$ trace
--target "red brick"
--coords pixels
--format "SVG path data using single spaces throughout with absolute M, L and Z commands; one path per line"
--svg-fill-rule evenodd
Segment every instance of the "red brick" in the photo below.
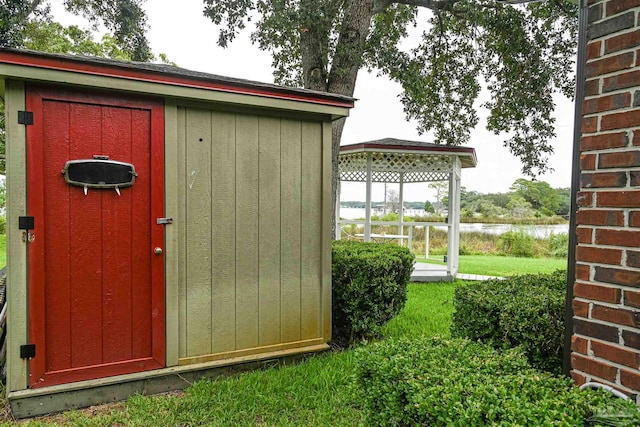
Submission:
M 625 346 L 631 348 L 635 349 L 640 350 L 640 335 L 636 332 L 631 331 L 627 330 L 623 330 L 622 333 L 622 338 Z
M 622 365 L 637 369 L 640 365 L 640 353 L 628 349 L 623 347 L 613 345 L 595 340 L 591 340 L 591 349 L 596 357 L 603 359 Z
M 581 132 L 584 133 L 592 133 L 597 131 L 597 121 L 598 123 L 597 117 L 587 117 L 589 118 L 584 118 L 582 119 L 581 128 Z
M 627 266 L 636 268 L 640 268 L 640 252 L 632 251 L 627 251 L 627 255 L 626 264 Z
M 640 211 L 630 211 L 629 214 L 629 226 L 634 227 L 640 227 Z
M 616 249 L 600 248 L 596 247 L 578 246 L 576 249 L 576 261 L 580 261 L 590 263 L 598 263 L 614 265 L 619 265 L 622 258 L 622 250 Z
M 634 57 L 634 52 L 629 52 L 618 55 L 586 63 L 586 77 L 588 78 L 623 70 L 629 68 L 633 65 Z
M 634 150 L 632 151 L 627 151 L 607 153 L 601 153 L 598 160 L 598 167 L 602 169 L 607 168 L 623 168 L 627 167 L 640 166 L 640 150 Z
M 624 292 L 624 305 L 631 307 L 638 308 L 640 308 L 640 292 L 636 291 L 626 290 Z
M 588 350 L 588 340 L 584 338 L 573 335 L 571 339 L 571 350 L 576 352 L 579 353 L 586 355 Z
M 640 0 L 618 0 L 612 1 L 607 2 L 606 13 L 607 16 L 611 16 L 620 12 L 636 7 L 640 5 Z
M 591 192 L 580 191 L 577 195 L 577 203 L 579 207 L 592 207 L 593 205 L 593 193 Z
M 620 268 L 612 268 L 598 266 L 594 267 L 595 271 L 594 277 L 595 281 L 631 287 L 640 287 L 640 272 L 628 270 Z
M 585 243 L 590 244 L 593 240 L 592 235 L 593 237 L 593 230 L 590 228 L 578 227 L 576 231 L 577 242 L 580 243 Z
M 587 318 L 589 317 L 589 303 L 587 302 L 574 299 L 572 303 L 573 311 L 574 316 L 578 317 Z M 586 354 L 586 351 L 580 351 L 585 354 Z
M 612 37 L 606 40 L 605 45 L 605 54 L 607 54 L 621 50 L 625 49 L 634 48 L 640 44 L 640 30 L 638 30 L 633 32 L 627 33 Z M 614 2 L 608 2 L 611 3 L 616 3 Z
M 595 237 L 595 243 L 601 245 L 625 246 L 630 247 L 637 247 L 640 242 L 640 231 L 623 229 L 625 230 L 597 229 Z
M 571 370 L 570 374 L 576 386 L 580 386 L 586 383 L 588 381 L 587 380 L 586 376 L 576 371 Z
M 590 42 L 587 46 L 587 59 L 590 60 L 595 59 L 601 56 L 601 45 L 602 45 L 601 41 L 593 41 L 595 42 Z
M 640 191 L 626 191 L 608 192 L 604 191 L 597 194 L 597 207 L 624 207 L 635 208 L 640 207 Z
M 586 97 L 598 95 L 600 94 L 600 79 L 598 78 L 594 78 L 596 79 L 592 79 L 585 81 L 584 88 L 584 96 Z
M 621 290 L 617 288 L 609 287 L 586 283 L 576 282 L 574 286 L 574 297 L 617 304 L 620 302 Z
M 629 128 L 635 127 L 640 124 L 640 109 L 636 109 L 620 113 L 614 113 L 603 116 L 601 120 L 601 130 L 609 130 Z
M 640 323 L 640 313 L 622 308 L 615 308 L 598 305 L 593 305 L 591 312 L 591 318 L 621 325 L 633 327 L 637 327 Z
M 640 144 L 640 129 L 635 129 L 633 133 L 633 139 L 632 144 L 635 146 L 639 146 Z
M 576 280 L 581 280 L 588 281 L 590 277 L 590 267 L 587 265 L 577 263 L 575 269 Z
M 583 113 L 584 115 L 613 110 L 628 107 L 631 105 L 631 94 L 628 92 L 605 96 L 600 96 L 596 98 L 588 99 L 583 102 Z
M 640 171 L 634 171 L 630 172 L 630 179 L 629 186 L 633 187 L 637 187 L 640 186 Z
M 624 147 L 628 143 L 626 133 L 621 132 L 588 136 L 582 136 L 580 143 L 580 148 L 581 152 L 595 150 Z
M 595 169 L 596 161 L 596 155 L 594 154 L 581 154 L 580 159 L 580 169 L 584 171 L 585 170 L 593 170 Z
M 629 371 L 621 368 L 620 373 L 620 383 L 624 386 L 636 391 L 640 390 L 640 374 L 636 371 Z
M 625 187 L 627 184 L 627 176 L 625 172 L 608 172 L 606 173 L 583 173 L 580 178 L 581 188 L 616 188 Z
M 609 364 L 586 357 L 582 356 L 577 353 L 572 353 L 571 358 L 572 362 L 571 364 L 573 368 L 599 378 L 609 381 L 614 382 L 617 375 L 617 368 Z
M 640 70 L 634 70 L 632 71 L 607 77 L 603 79 L 603 92 L 607 92 L 615 90 L 623 89 L 637 86 L 640 79 Z
M 613 226 L 624 226 L 624 212 L 617 210 L 606 210 L 584 209 L 580 209 L 576 215 L 576 221 L 578 225 L 590 225 Z

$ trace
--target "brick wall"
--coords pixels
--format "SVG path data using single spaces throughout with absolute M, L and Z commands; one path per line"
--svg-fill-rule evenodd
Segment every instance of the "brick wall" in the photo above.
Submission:
M 605 383 L 637 398 L 640 393 L 640 0 L 590 0 L 587 54 L 585 75 L 581 146 L 581 175 L 577 217 L 576 280 L 573 291 L 574 329 L 571 360 L 572 376 L 579 385 L 589 380 Z

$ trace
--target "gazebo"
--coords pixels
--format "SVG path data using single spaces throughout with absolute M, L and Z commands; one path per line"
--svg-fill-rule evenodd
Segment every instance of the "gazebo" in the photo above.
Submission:
M 336 205 L 336 239 L 341 239 L 342 224 L 364 224 L 364 232 L 361 236 L 365 242 L 374 241 L 383 241 L 389 239 L 406 241 L 411 251 L 413 227 L 424 227 L 428 231 L 428 226 L 446 226 L 448 233 L 448 243 L 446 261 L 446 270 L 420 263 L 411 279 L 420 281 L 453 280 L 457 274 L 458 266 L 460 210 L 461 168 L 476 167 L 477 161 L 475 150 L 469 147 L 457 147 L 414 141 L 387 138 L 377 140 L 341 146 L 339 158 L 339 182 L 366 182 L 365 220 L 340 220 L 340 188 L 338 188 L 338 199 Z M 445 222 L 404 222 L 403 209 L 404 184 L 433 182 L 448 181 L 448 213 Z M 373 182 L 378 183 L 399 183 L 399 213 L 397 222 L 381 221 L 372 222 L 371 217 L 372 200 L 371 200 Z M 376 234 L 371 231 L 371 225 L 398 225 L 398 234 Z M 424 243 L 428 252 L 428 241 Z

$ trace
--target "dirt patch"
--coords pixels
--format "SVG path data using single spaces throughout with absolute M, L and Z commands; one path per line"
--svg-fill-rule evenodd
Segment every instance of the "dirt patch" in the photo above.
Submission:
M 1 408 L 0 406 L 0 423 L 7 423 L 10 425 L 21 425 L 31 421 L 35 421 L 55 425 L 68 425 L 69 421 L 68 412 L 58 413 L 31 418 L 20 420 L 14 420 L 11 414 L 8 401 L 4 400 Z M 120 401 L 96 405 L 85 408 L 74 410 L 75 414 L 80 414 L 88 418 L 106 414 L 110 414 L 114 412 L 126 411 L 126 401 Z M 177 398 L 184 397 L 185 393 L 181 390 L 177 390 L 158 394 L 154 396 L 169 398 Z M 115 424 L 113 427 L 124 427 L 124 425 Z

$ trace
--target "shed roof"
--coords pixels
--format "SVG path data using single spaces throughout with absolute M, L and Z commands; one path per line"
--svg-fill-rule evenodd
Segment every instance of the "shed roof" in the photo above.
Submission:
M 27 50 L 7 49 L 0 49 L 0 63 L 33 67 L 48 70 L 65 71 L 85 74 L 119 78 L 123 79 L 203 89 L 209 89 L 218 91 L 288 100 L 346 108 L 352 108 L 354 104 L 354 98 L 340 95 L 247 80 L 221 76 L 168 65 L 115 60 L 111 59 L 61 54 L 53 54 Z
M 384 138 L 382 139 L 369 141 L 352 144 L 342 145 L 340 148 L 340 154 L 368 151 L 407 153 L 413 152 L 427 155 L 431 154 L 435 155 L 456 156 L 460 157 L 462 168 L 475 167 L 477 164 L 477 159 L 475 149 L 470 147 L 462 147 L 415 141 L 392 138 Z

